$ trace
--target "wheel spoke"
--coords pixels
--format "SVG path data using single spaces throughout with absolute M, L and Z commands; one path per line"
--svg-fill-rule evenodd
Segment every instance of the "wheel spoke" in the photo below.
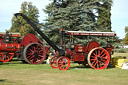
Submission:
M 33 59 L 33 56 L 29 56 L 28 59 L 29 61 Z
M 104 53 L 101 57 L 101 58 L 105 56 L 103 55 L 106 55 L 106 53 Z
M 97 50 L 95 50 L 95 54 L 97 55 Z
M 95 59 L 89 59 L 92 61 L 97 60 Z
M 105 65 L 105 62 L 100 63 L 103 65 Z
M 36 47 L 34 47 L 34 51 L 36 51 Z
M 100 56 L 100 50 L 98 50 L 98 56 Z
M 102 52 L 98 55 L 101 55 L 104 51 L 103 49 Z
M 91 55 L 91 56 L 89 57 L 94 58 L 96 57 Z
M 97 54 L 93 53 L 94 56 L 97 56 L 95 55 Z
M 34 51 L 34 47 L 32 46 L 30 46 L 30 50 L 33 51 Z
M 37 56 L 43 58 L 45 56 L 42 55 Z
M 100 68 L 102 67 L 101 64 L 101 62 L 99 62 Z
M 34 53 L 33 52 L 33 50 L 29 48 L 27 51 L 28 52 Z
M 99 65 L 97 61 L 97 67 L 99 70 Z
M 96 60 L 92 62 L 92 66 L 96 61 Z
M 97 60 L 94 65 L 94 68 L 96 66 L 97 62 Z

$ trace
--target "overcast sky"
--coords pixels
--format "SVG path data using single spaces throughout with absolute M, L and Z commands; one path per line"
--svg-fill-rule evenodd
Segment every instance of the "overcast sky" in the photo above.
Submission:
M 11 25 L 11 20 L 13 16 L 13 14 L 19 12 L 20 10 L 21 4 L 25 1 L 29 2 L 31 1 L 33 4 L 34 5 L 38 8 L 39 12 L 39 17 L 40 15 L 39 21 L 42 22 L 43 22 L 43 21 L 46 17 L 47 15 L 41 10 L 46 8 L 44 7 L 49 4 L 52 0 L 2 0 L 0 2 L 0 32 L 4 32 L 6 30 L 10 29 Z M 112 22 L 112 31 L 115 31 L 116 32 L 118 37 L 122 39 L 123 37 L 124 39 L 125 35 L 124 30 L 125 26 L 128 26 L 128 8 L 127 3 L 128 5 L 128 0 L 114 0 L 114 4 L 113 4 L 111 12 L 112 14 L 111 18 Z

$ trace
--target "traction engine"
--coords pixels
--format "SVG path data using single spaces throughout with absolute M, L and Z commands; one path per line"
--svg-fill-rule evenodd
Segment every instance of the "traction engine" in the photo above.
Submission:
M 28 17 L 21 13 L 16 13 L 15 16 L 22 16 L 33 28 L 39 34 L 56 52 L 56 56 L 52 57 L 50 63 L 51 67 L 54 68 L 59 68 L 61 70 L 65 70 L 69 69 L 70 65 L 70 61 L 74 61 L 73 62 L 85 65 L 87 64 L 91 67 L 98 70 L 106 68 L 110 62 L 111 55 L 111 51 L 115 48 L 113 46 L 109 44 L 105 47 L 101 47 L 99 43 L 95 41 L 90 41 L 92 42 L 87 43 L 87 45 L 75 44 L 73 41 L 73 37 L 71 36 L 98 36 L 96 37 L 103 36 L 115 36 L 117 35 L 113 32 L 96 32 L 80 31 L 64 31 L 64 29 L 60 29 L 60 47 L 58 48 L 45 34 L 41 31 L 39 29 L 35 24 L 31 22 L 31 21 Z M 29 48 L 29 46 L 31 50 L 30 50 L 26 48 L 26 53 L 24 53 L 24 54 L 29 56 L 29 58 L 31 53 L 31 56 L 38 55 L 41 53 L 35 53 L 29 52 L 33 49 L 33 44 L 31 44 L 27 47 Z M 64 41 L 64 36 L 65 36 L 68 35 L 70 36 L 69 44 L 66 45 L 68 45 L 66 48 Z M 38 50 L 37 46 L 36 45 L 36 50 Z
M 14 55 L 14 52 L 19 51 L 21 46 L 20 41 L 18 41 L 18 38 L 21 36 L 20 33 L 13 33 L 9 34 L 8 30 L 6 33 L 0 33 L 0 61 L 5 62 L 10 61 Z M 14 39 L 12 38 L 17 37 Z
M 16 57 L 23 62 L 33 64 L 38 64 L 42 63 L 49 51 L 49 48 L 48 47 L 44 47 L 43 42 L 38 39 L 37 38 L 35 35 L 30 33 L 25 35 L 23 38 L 24 39 L 20 39 L 21 36 L 20 33 L 9 33 L 8 31 L 5 33 L 0 33 L 0 60 L 1 62 L 5 62 L 9 61 L 13 58 Z

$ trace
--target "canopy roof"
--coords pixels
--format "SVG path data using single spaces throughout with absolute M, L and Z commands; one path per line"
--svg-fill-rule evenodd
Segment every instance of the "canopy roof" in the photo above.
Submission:
M 71 35 L 83 35 L 88 36 L 86 35 L 91 36 L 116 36 L 116 33 L 112 32 L 97 32 L 85 31 L 67 31 L 64 33 Z
M 22 35 L 19 33 L 9 33 L 11 36 L 16 37 L 20 37 Z M 0 32 L 0 36 L 4 36 L 6 33 L 7 32 Z

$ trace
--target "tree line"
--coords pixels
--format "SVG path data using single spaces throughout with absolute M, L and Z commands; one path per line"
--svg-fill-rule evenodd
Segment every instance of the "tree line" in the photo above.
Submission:
M 46 7 L 43 11 L 49 16 L 46 18 L 44 23 L 40 23 L 38 19 L 39 17 L 39 11 L 37 7 L 32 4 L 32 2 L 23 2 L 21 5 L 21 9 L 19 12 L 24 14 L 36 24 L 38 28 L 44 32 L 50 39 L 56 43 L 58 43 L 59 33 L 58 28 L 64 28 L 65 30 L 76 31 L 102 31 L 109 32 L 113 31 L 111 29 L 111 7 L 113 3 L 113 1 L 111 0 L 53 0 L 50 4 L 46 6 Z M 21 17 L 17 17 L 19 18 L 17 20 L 16 17 L 12 17 L 12 25 L 10 29 L 11 32 L 20 32 L 22 36 L 22 38 L 25 34 L 30 33 L 32 33 L 36 35 L 36 33 L 32 27 Z

